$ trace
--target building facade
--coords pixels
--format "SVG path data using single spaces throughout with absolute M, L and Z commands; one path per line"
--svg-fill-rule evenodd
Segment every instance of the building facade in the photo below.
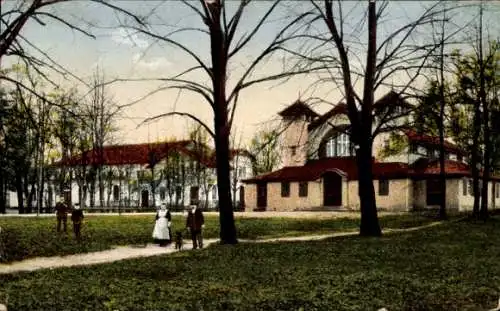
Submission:
M 346 105 L 341 103 L 323 115 L 319 115 L 302 102 L 298 101 L 279 113 L 286 127 L 282 136 L 283 158 L 284 167 L 276 171 L 244 180 L 246 210 L 277 211 L 359 209 L 358 176 L 364 172 L 358 172 L 355 155 L 355 147 L 350 139 Z M 439 180 L 439 138 L 406 129 L 404 133 L 405 147 L 400 152 L 388 156 L 383 154 L 388 145 L 391 135 L 391 131 L 384 131 L 375 137 L 373 144 L 373 170 L 375 194 L 378 208 L 382 210 L 397 211 L 407 211 L 438 206 L 441 196 L 445 195 L 448 209 L 463 211 L 472 209 L 473 201 L 471 173 L 463 153 L 456 145 L 449 141 L 445 142 L 445 154 L 446 193 L 440 193 Z M 392 107 L 388 115 L 400 113 L 409 105 L 391 91 L 374 104 L 374 110 Z M 488 186 L 490 208 L 497 208 L 500 204 L 498 178 L 493 176 Z
M 92 150 L 54 164 L 57 169 L 65 168 L 71 179 L 65 187 L 71 189 L 71 204 L 79 203 L 84 209 L 119 208 L 138 210 L 155 208 L 162 203 L 181 208 L 193 204 L 209 209 L 217 209 L 218 201 L 217 180 L 214 151 L 206 146 L 200 146 L 195 141 L 182 141 L 147 144 L 135 144 L 104 146 L 101 150 Z M 231 150 L 230 162 L 231 168 L 231 192 L 235 208 L 241 208 L 245 205 L 241 180 L 252 176 L 252 157 L 245 149 Z M 44 187 L 43 207 L 53 207 L 60 192 L 60 184 L 54 180 L 53 182 L 46 182 Z M 8 201 L 10 207 L 17 207 L 17 195 L 9 192 Z M 99 179 L 95 175 L 101 174 L 102 187 L 99 187 Z M 36 196 L 32 205 L 36 208 Z M 94 172 L 94 178 L 89 178 Z M 91 180 L 96 180 L 93 186 Z

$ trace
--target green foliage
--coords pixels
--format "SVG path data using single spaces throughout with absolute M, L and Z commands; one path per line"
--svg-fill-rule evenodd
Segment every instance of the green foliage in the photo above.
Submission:
M 472 142 L 474 107 L 480 104 L 479 94 L 480 82 L 480 63 L 475 53 L 465 54 L 456 49 L 452 54 L 452 62 L 455 67 L 454 80 L 453 82 L 454 92 L 450 99 L 454 104 L 454 108 L 452 112 L 452 120 L 451 131 L 456 141 L 466 150 L 470 151 Z M 500 69 L 498 66 L 500 62 L 500 47 L 497 41 L 491 41 L 485 52 L 484 57 L 486 102 L 490 110 L 491 116 L 491 124 L 492 150 L 496 150 L 500 149 L 500 141 L 497 137 L 500 132 L 496 130 L 496 125 L 497 115 L 500 108 L 498 97 L 498 91 L 500 88 Z M 497 152 L 493 152 L 492 155 L 493 166 L 499 166 L 500 160 Z M 483 142 L 481 132 L 479 144 L 483 146 L 485 142 Z
M 486 310 L 495 307 L 498 299 L 500 267 L 496 262 L 500 249 L 500 227 L 497 219 L 484 225 L 464 222 L 451 223 L 419 231 L 388 235 L 380 239 L 349 237 L 321 241 L 259 244 L 241 244 L 234 246 L 215 246 L 205 250 L 131 260 L 89 267 L 67 268 L 0 276 L 2 287 L 0 302 L 9 296 L 9 310 L 153 310 L 364 310 L 375 310 L 384 307 L 390 310 L 420 311 L 427 310 Z
M 71 254 L 108 249 L 115 245 L 142 244 L 151 242 L 151 235 L 154 224 L 154 216 L 139 215 L 135 216 L 96 216 L 87 214 L 82 231 L 82 241 L 78 244 L 73 238 L 69 227 L 69 236 L 56 234 L 56 217 L 44 218 L 0 218 L 0 224 L 2 231 L 0 237 L 5 246 L 5 253 L 0 261 L 10 261 L 39 256 L 49 256 Z M 317 219 L 261 218 L 240 218 L 235 221 L 241 239 L 255 239 L 267 237 L 325 233 L 338 231 L 355 230 L 358 226 L 358 219 L 349 218 L 333 219 Z M 391 228 L 412 226 L 431 221 L 429 219 L 418 216 L 407 215 L 405 216 L 390 216 L 382 217 L 381 223 Z M 219 238 L 219 221 L 217 216 L 206 215 L 206 228 L 204 232 L 205 238 Z M 173 231 L 183 228 L 185 223 L 185 218 L 179 215 L 173 215 Z

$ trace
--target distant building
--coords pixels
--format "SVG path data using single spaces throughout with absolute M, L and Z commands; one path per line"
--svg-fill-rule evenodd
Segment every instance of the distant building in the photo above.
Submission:
M 101 208 L 98 181 L 92 195 L 91 191 L 91 185 L 78 175 L 88 174 L 92 167 L 102 166 L 104 185 L 103 194 L 104 208 L 119 207 L 151 208 L 163 202 L 172 205 L 184 206 L 195 204 L 211 209 L 217 208 L 218 202 L 215 156 L 214 150 L 206 146 L 199 146 L 193 141 L 186 140 L 172 142 L 117 145 L 104 146 L 101 150 L 90 150 L 71 158 L 62 160 L 53 165 L 57 168 L 71 168 L 73 172 L 73 181 L 71 185 L 71 197 L 72 203 L 80 202 L 83 207 L 87 209 L 92 206 L 92 196 L 95 208 Z M 240 149 L 230 151 L 230 157 L 233 204 L 237 207 L 244 206 L 243 195 L 244 191 L 241 179 L 252 177 L 252 158 L 248 152 Z M 57 185 L 53 183 L 45 184 L 44 206 L 56 201 Z M 17 197 L 15 193 L 9 193 L 9 206 L 17 207 Z M 153 173 L 155 177 L 153 182 L 152 177 Z

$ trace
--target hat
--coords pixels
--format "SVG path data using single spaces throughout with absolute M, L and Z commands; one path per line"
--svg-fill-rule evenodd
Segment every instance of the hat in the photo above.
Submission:
M 75 203 L 74 205 L 74 209 L 79 210 L 80 208 L 80 204 L 79 203 Z

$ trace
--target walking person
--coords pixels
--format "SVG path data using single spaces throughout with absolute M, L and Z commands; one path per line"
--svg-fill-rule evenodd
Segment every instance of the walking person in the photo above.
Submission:
M 73 229 L 75 236 L 76 240 L 80 240 L 81 232 L 81 226 L 84 217 L 83 212 L 80 208 L 80 205 L 77 203 L 74 208 L 72 212 L 71 219 L 73 223 Z
M 160 209 L 157 213 L 155 219 L 155 224 L 152 236 L 155 241 L 159 246 L 163 247 L 169 244 L 171 240 L 171 234 L 170 230 L 171 222 L 171 216 L 170 212 L 167 208 L 166 203 L 162 203 Z
M 69 190 L 64 190 L 64 192 L 63 196 L 60 196 L 58 202 L 57 202 L 55 207 L 57 220 L 57 232 L 61 232 L 61 223 L 63 224 L 64 232 L 67 233 L 67 216 L 70 209 L 69 206 Z
M 193 244 L 193 249 L 202 248 L 203 244 L 202 230 L 204 227 L 204 217 L 202 211 L 198 209 L 196 205 L 192 205 L 191 209 L 188 212 L 186 223 L 186 228 L 190 231 L 191 237 Z

